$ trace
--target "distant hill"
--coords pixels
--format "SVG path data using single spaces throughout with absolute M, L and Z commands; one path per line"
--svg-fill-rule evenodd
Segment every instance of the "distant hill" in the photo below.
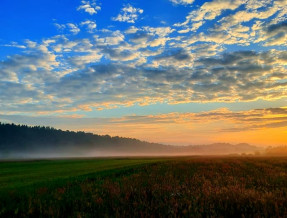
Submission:
M 137 156 L 176 155 L 219 155 L 249 153 L 253 153 L 261 150 L 257 147 L 246 144 L 240 144 L 234 145 L 226 143 L 220 143 L 207 145 L 176 146 L 157 144 L 159 143 L 151 143 L 131 138 L 117 137 L 112 137 L 108 135 L 100 135 L 82 132 L 65 131 L 49 127 L 36 126 L 30 127 L 26 125 L 4 124 L 0 122 L 0 158 L 30 158 L 55 157 L 108 156 Z
M 188 151 L 186 152 L 191 152 L 202 155 L 205 154 L 210 154 L 219 155 L 238 154 L 244 154 L 242 153 L 249 154 L 253 154 L 253 153 L 262 151 L 262 148 L 261 148 L 247 144 L 247 143 L 234 144 L 224 143 L 213 143 L 215 144 L 203 145 L 195 145 L 187 146 L 185 149 Z
M 276 147 L 270 147 L 266 149 L 266 153 L 264 154 L 271 156 L 287 156 L 287 146 L 280 146 Z

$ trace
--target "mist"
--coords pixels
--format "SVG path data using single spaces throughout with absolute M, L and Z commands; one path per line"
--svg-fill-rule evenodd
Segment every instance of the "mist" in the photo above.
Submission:
M 259 147 L 245 143 L 236 144 L 224 143 L 204 144 L 200 145 L 178 146 L 147 142 L 132 138 L 118 137 L 112 137 L 108 135 L 98 135 L 90 133 L 81 132 L 65 131 L 48 127 L 35 126 L 31 127 L 25 125 L 5 124 L 0 123 L 0 159 L 4 160 L 11 159 L 33 159 L 56 158 L 89 158 L 112 157 L 145 157 L 168 156 L 191 156 L 200 155 L 207 156 L 214 155 L 218 156 L 223 155 L 232 155 L 239 156 L 252 155 L 258 156 L 262 155 L 281 156 L 287 156 L 287 146 L 275 147 Z

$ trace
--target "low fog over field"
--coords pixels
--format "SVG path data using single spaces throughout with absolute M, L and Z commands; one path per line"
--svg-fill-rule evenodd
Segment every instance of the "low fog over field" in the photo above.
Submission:
M 6 124 L 0 124 L 0 135 L 1 139 L 0 146 L 0 159 L 29 158 L 48 158 L 83 157 L 98 157 L 121 156 L 166 156 L 199 155 L 253 155 L 266 154 L 266 150 L 262 148 L 243 143 L 239 144 L 219 143 L 203 145 L 177 146 L 146 142 L 131 138 L 116 137 L 112 137 L 108 135 L 98 135 L 90 133 L 66 131 L 59 130 L 49 127 L 42 127 L 38 126 L 30 127 L 24 125 Z M 278 153 L 278 149 L 267 148 L 270 154 L 274 154 Z

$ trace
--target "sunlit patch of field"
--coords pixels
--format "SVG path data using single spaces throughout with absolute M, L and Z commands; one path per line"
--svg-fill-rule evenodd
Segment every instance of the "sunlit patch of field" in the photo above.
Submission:
M 11 185 L 2 186 L 1 193 L 0 216 L 4 217 L 19 216 L 86 217 L 94 216 L 101 217 L 195 217 L 209 216 L 218 217 L 244 217 L 248 216 L 255 217 L 287 217 L 287 158 L 223 157 L 186 157 L 170 159 L 126 159 L 78 160 L 57 171 L 57 164 L 61 165 L 61 161 L 50 161 L 57 175 L 49 181 L 40 180 L 32 184 L 26 183 L 26 186 L 21 186 L 21 181 L 15 181 L 15 188 Z M 103 170 L 88 170 L 81 173 L 79 169 L 81 164 Z M 9 173 L 1 174 L 0 181 L 14 175 L 12 166 Z M 104 169 L 105 163 L 113 162 L 118 164 L 116 168 L 112 167 Z M 69 169 L 69 173 L 64 177 L 58 176 L 62 174 L 64 168 Z M 8 164 L 21 164 L 19 163 L 0 163 L 1 170 L 5 164 L 8 173 Z M 53 175 L 52 169 L 47 171 L 46 177 Z M 30 162 L 32 168 L 39 163 Z M 28 171 L 29 166 L 24 163 L 24 168 Z M 45 171 L 40 175 L 45 179 Z M 127 161 L 134 161 L 130 166 Z

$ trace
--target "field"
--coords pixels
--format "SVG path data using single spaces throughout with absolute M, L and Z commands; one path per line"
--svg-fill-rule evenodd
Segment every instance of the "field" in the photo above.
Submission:
M 239 157 L 181 157 L 183 158 L 157 159 L 93 159 L 71 160 L 50 160 L 19 162 L 0 162 L 0 217 L 137 217 L 264 217 L 287 217 L 287 158 Z

